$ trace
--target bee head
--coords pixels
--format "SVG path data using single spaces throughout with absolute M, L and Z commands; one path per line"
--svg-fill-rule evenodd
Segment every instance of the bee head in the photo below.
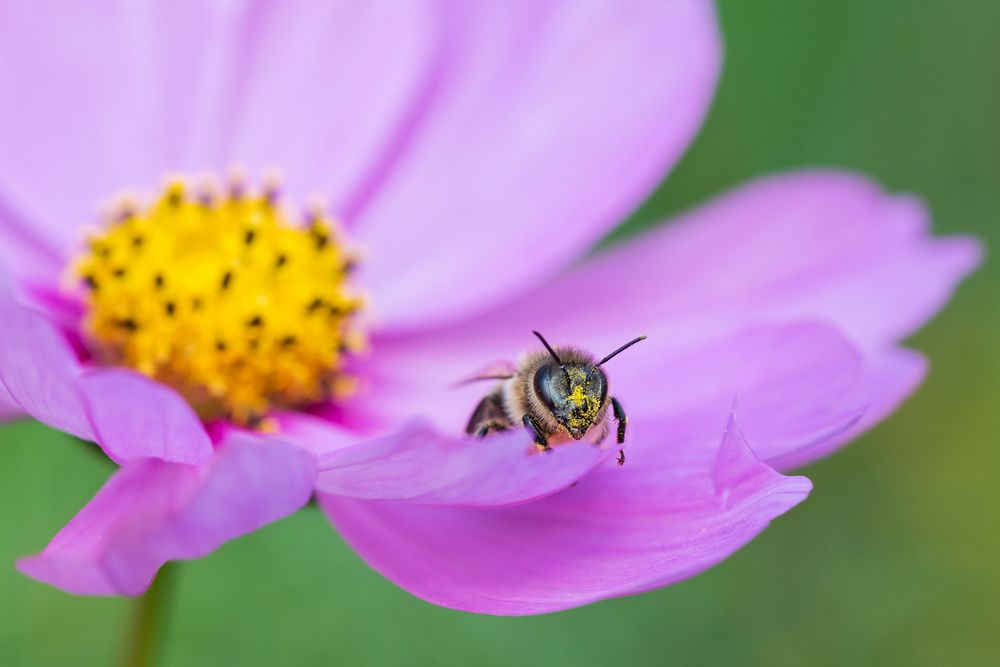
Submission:
M 548 363 L 537 370 L 532 381 L 535 394 L 550 412 L 557 422 L 565 428 L 574 439 L 578 440 L 584 436 L 595 423 L 607 398 L 608 388 L 607 378 L 603 371 L 592 364 L 580 363 Z
M 552 361 L 541 366 L 535 373 L 532 381 L 534 393 L 559 424 L 564 427 L 574 439 L 579 440 L 588 432 L 602 414 L 608 397 L 608 379 L 600 366 L 646 337 L 640 336 L 623 345 L 594 364 L 589 355 L 572 354 L 568 357 L 561 357 L 538 331 L 532 332 L 540 340 L 551 357 Z

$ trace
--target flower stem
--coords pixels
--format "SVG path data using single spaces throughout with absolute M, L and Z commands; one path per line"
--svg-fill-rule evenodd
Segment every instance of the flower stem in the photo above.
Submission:
M 143 595 L 132 602 L 128 632 L 125 639 L 122 665 L 129 667 L 147 667 L 153 663 L 164 642 L 171 598 L 171 591 L 176 574 L 177 563 L 168 563 L 162 567 L 149 588 Z

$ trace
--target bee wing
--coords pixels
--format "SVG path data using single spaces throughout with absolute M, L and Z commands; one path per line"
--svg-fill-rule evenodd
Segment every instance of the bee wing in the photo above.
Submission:
M 471 376 L 455 382 L 452 386 L 462 386 L 475 382 L 491 380 L 504 380 L 513 377 L 517 372 L 517 365 L 512 362 L 506 361 L 497 361 L 488 365 Z

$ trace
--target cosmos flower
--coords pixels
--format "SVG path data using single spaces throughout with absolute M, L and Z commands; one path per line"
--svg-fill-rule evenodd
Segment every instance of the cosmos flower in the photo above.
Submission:
M 669 584 L 721 561 L 808 494 L 810 482 L 783 472 L 827 454 L 890 413 L 921 382 L 925 362 L 898 343 L 936 312 L 979 257 L 974 241 L 930 237 L 924 207 L 911 197 L 888 195 L 861 175 L 798 171 L 753 182 L 664 226 L 593 255 L 587 251 L 647 196 L 691 141 L 705 115 L 721 64 L 718 28 L 709 2 L 427 2 L 185 2 L 59 7 L 10 2 L 0 5 L 0 43 L 9 56 L 0 68 L 0 317 L 0 416 L 24 414 L 96 444 L 120 467 L 92 500 L 20 571 L 75 594 L 140 594 L 167 560 L 194 558 L 303 506 L 315 494 L 335 527 L 370 565 L 413 594 L 444 606 L 503 615 L 547 612 Z M 609 381 L 629 416 L 626 465 L 615 465 L 619 447 L 569 442 L 541 454 L 521 428 L 476 439 L 464 436 L 465 422 L 488 387 L 454 383 L 487 365 L 538 349 L 534 328 L 558 343 L 605 353 L 640 332 L 650 339 L 608 365 Z M 93 226 L 97 206 L 123 189 L 137 193 L 116 199 Z M 282 185 L 264 176 L 273 167 L 283 172 Z M 165 174 L 180 174 L 150 195 Z M 326 200 L 303 208 L 311 193 Z

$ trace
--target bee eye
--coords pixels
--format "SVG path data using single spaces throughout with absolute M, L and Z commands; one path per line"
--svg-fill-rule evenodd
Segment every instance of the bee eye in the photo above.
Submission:
M 558 405 L 564 404 L 568 388 L 565 374 L 560 367 L 550 364 L 539 369 L 534 375 L 533 384 L 536 395 L 550 411 L 555 411 Z
M 603 401 L 607 394 L 607 378 L 603 371 L 599 368 L 595 368 L 591 371 L 588 383 L 588 388 L 593 388 L 600 396 L 600 400 Z

